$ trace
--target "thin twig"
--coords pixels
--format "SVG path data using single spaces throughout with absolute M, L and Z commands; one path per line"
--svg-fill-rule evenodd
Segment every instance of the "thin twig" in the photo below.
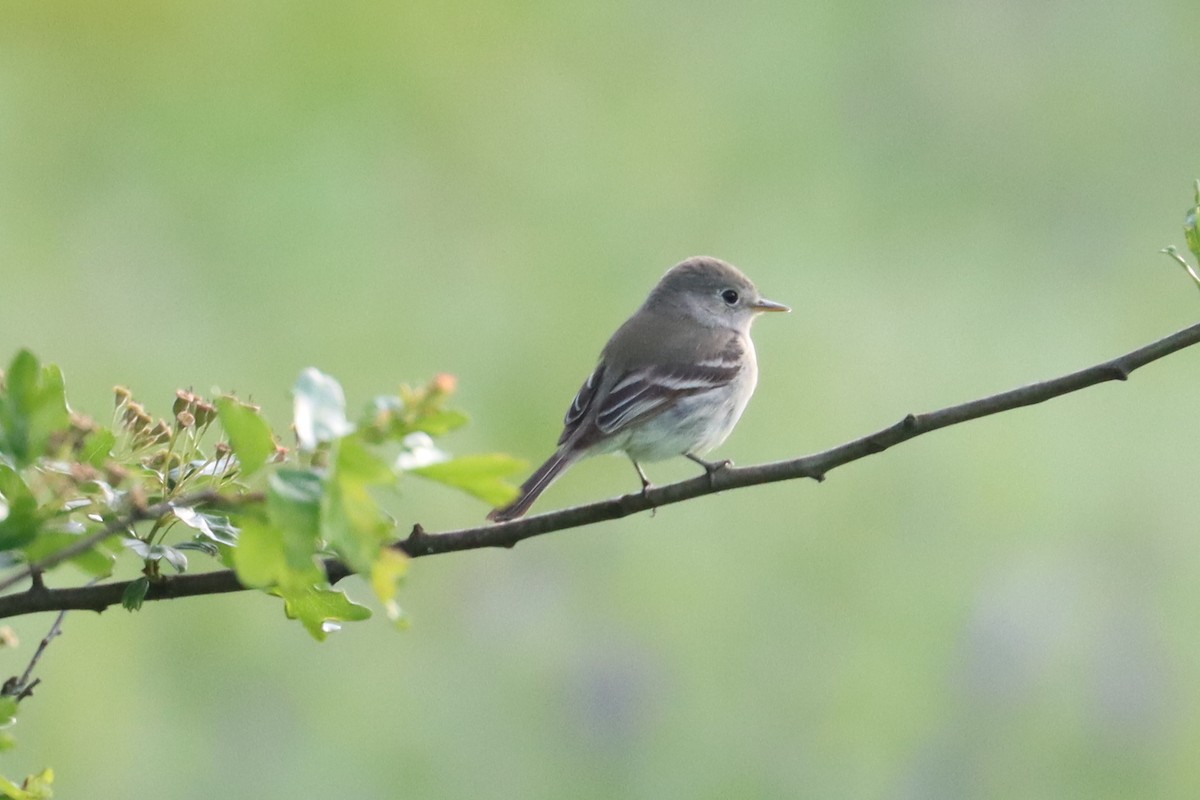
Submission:
M 32 673 L 42 657 L 52 640 L 61 634 L 61 627 L 68 609 L 62 609 L 57 615 L 47 634 L 40 642 L 24 672 L 19 679 L 15 676 L 8 679 L 0 690 L 0 694 L 13 697 L 19 702 L 32 695 L 35 687 L 42 682 L 40 678 L 31 681 Z
M 1070 374 L 924 414 L 909 414 L 895 424 L 823 452 L 799 458 L 740 468 L 723 468 L 714 473 L 620 497 L 498 524 L 437 533 L 428 532 L 417 525 L 408 538 L 393 545 L 413 558 L 488 547 L 511 547 L 526 538 L 622 517 L 725 490 L 800 478 L 822 480 L 829 471 L 938 429 L 1042 402 L 1107 381 L 1124 381 L 1135 369 L 1200 342 L 1200 324 L 1196 324 L 1121 356 Z M 128 581 L 88 587 L 30 591 L 0 597 L 0 618 L 63 608 L 101 610 L 120 601 Z M 170 577 L 152 585 L 144 599 L 148 601 L 245 590 L 230 569 L 206 573 Z M 330 581 L 334 583 L 352 572 L 337 560 L 326 560 L 325 567 Z
M 1175 260 L 1188 274 L 1196 285 L 1200 287 L 1200 276 L 1190 263 L 1182 256 L 1174 246 L 1169 246 L 1160 251 Z

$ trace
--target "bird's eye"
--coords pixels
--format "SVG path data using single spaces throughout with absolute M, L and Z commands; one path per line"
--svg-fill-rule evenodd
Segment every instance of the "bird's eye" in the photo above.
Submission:
M 726 289 L 721 294 L 723 301 L 730 306 L 736 305 L 739 299 L 739 295 L 737 291 L 732 289 Z

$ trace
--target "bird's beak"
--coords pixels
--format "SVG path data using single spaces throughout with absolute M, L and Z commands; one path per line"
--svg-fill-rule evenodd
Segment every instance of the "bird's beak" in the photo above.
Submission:
M 761 298 L 751 306 L 756 312 L 789 312 L 792 310 L 788 306 L 772 301 Z

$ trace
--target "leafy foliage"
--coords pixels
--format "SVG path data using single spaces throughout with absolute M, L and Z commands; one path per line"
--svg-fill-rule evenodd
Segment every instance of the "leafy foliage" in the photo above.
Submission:
M 51 786 L 54 777 L 53 770 L 47 769 L 36 775 L 30 776 L 19 786 L 5 778 L 0 777 L 0 793 L 12 800 L 46 800 L 52 796 Z
M 235 568 L 241 581 L 283 598 L 287 615 L 297 619 L 318 639 L 324 639 L 330 623 L 365 618 L 367 611 L 327 584 L 320 559 L 334 557 L 367 576 L 383 604 L 393 603 L 405 559 L 389 545 L 395 538 L 395 523 L 378 504 L 376 491 L 394 488 L 405 472 L 439 482 L 494 504 L 507 501 L 516 490 L 503 479 L 523 466 L 517 460 L 498 454 L 450 458 L 432 442 L 466 423 L 466 416 L 445 406 L 456 386 L 452 377 L 441 375 L 424 387 L 402 387 L 397 395 L 376 397 L 357 421 L 349 418 L 342 386 L 332 377 L 309 367 L 293 386 L 296 448 L 283 447 L 258 408 L 228 394 L 211 400 L 184 389 L 175 395 L 171 419 L 155 418 L 123 387 L 116 388 L 113 418 L 108 428 L 68 409 L 61 372 L 22 350 L 8 368 L 0 396 L 0 550 L 10 563 L 39 568 L 59 561 L 55 554 L 72 547 L 71 562 L 95 578 L 110 577 L 123 555 L 138 560 L 142 576 L 125 591 L 124 606 L 135 611 L 154 584 L 191 568 L 188 550 Z M 163 505 L 167 512 L 139 522 L 131 510 Z
M 310 367 L 293 386 L 295 447 L 284 447 L 257 407 L 230 395 L 209 399 L 183 389 L 176 394 L 169 418 L 156 418 L 123 387 L 116 387 L 112 420 L 106 427 L 68 409 L 61 371 L 24 350 L 15 356 L 0 382 L 0 563 L 36 577 L 68 560 L 92 579 L 106 579 L 128 561 L 141 572 L 124 590 L 122 606 L 136 612 L 155 585 L 206 562 L 233 569 L 244 584 L 281 598 L 286 617 L 299 621 L 316 640 L 323 640 L 344 622 L 366 619 L 371 611 L 328 583 L 322 560 L 335 557 L 364 575 L 393 622 L 403 620 L 396 597 L 408 559 L 390 544 L 396 539 L 396 522 L 381 508 L 375 493 L 395 488 L 405 473 L 436 481 L 492 503 L 507 502 L 517 491 L 503 479 L 524 465 L 499 454 L 453 459 L 432 442 L 466 423 L 466 416 L 445 406 L 456 384 L 444 374 L 423 387 L 402 387 L 397 395 L 376 397 L 357 421 L 350 418 L 341 386 L 334 378 Z M 19 786 L 0 778 L 0 795 L 16 798 L 48 798 L 53 774 L 46 772 Z M 14 722 L 20 697 L 0 694 L 0 727 Z
M 1188 211 L 1185 217 L 1185 239 L 1190 251 L 1196 259 L 1200 262 L 1200 179 L 1195 182 L 1195 204 Z
M 1185 241 L 1194 259 L 1200 264 L 1200 180 L 1196 180 L 1194 185 L 1195 189 L 1195 204 L 1186 212 L 1184 223 Z M 1176 247 L 1168 246 L 1162 250 L 1180 265 L 1197 285 L 1200 286 L 1200 272 L 1179 253 Z

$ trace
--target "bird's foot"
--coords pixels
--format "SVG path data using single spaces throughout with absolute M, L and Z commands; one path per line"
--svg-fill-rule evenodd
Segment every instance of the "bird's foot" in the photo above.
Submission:
M 734 463 L 730 460 L 726 459 L 711 462 L 689 453 L 684 455 L 689 459 L 703 467 L 709 479 L 710 487 L 715 488 L 715 475 L 722 470 L 732 467 Z

